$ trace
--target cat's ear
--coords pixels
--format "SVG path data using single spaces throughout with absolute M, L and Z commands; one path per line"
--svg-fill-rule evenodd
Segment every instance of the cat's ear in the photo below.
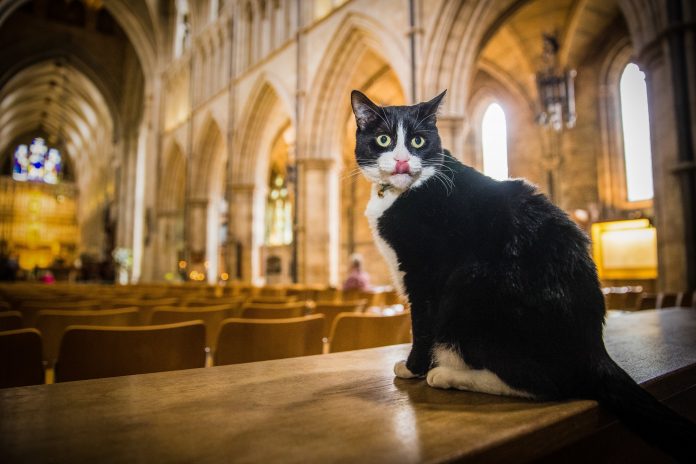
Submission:
M 436 115 L 444 97 L 447 91 L 448 90 L 444 90 L 444 91 L 431 100 L 420 104 L 427 115 Z
M 353 90 L 351 93 L 351 102 L 353 111 L 355 115 L 357 125 L 359 129 L 363 130 L 366 126 L 377 118 L 379 109 L 376 104 L 371 101 L 368 97 L 358 90 Z

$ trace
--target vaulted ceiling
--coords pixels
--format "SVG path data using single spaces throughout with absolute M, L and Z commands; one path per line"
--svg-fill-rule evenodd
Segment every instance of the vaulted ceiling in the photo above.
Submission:
M 479 55 L 479 63 L 480 67 L 503 78 L 516 82 L 531 99 L 536 98 L 535 75 L 539 67 L 542 50 L 542 34 L 554 34 L 560 45 L 558 56 L 560 67 L 578 68 L 588 54 L 601 43 L 603 35 L 620 17 L 620 10 L 615 0 L 531 0 L 526 2 L 519 2 L 516 8 L 500 19 L 499 24 L 492 30 Z

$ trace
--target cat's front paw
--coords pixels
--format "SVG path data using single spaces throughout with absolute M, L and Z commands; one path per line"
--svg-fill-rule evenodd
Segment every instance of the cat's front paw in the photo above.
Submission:
M 406 366 L 406 361 L 402 360 L 397 362 L 394 366 L 394 373 L 398 378 L 408 379 L 417 377 L 417 375 L 411 372 Z
M 436 388 L 448 389 L 452 387 L 451 377 L 452 377 L 449 369 L 444 367 L 436 367 L 432 369 L 427 373 L 426 380 L 429 386 Z

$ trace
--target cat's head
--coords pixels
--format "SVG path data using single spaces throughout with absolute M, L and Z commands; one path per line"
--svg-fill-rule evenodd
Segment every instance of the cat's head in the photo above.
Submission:
M 364 175 L 372 182 L 393 187 L 400 191 L 419 186 L 437 172 L 438 166 L 442 165 L 444 156 L 439 135 L 436 126 L 436 114 L 446 91 L 429 101 L 410 106 L 380 106 L 374 103 L 361 92 L 354 90 L 351 94 L 351 101 L 357 124 L 356 143 L 355 151 L 357 163 Z

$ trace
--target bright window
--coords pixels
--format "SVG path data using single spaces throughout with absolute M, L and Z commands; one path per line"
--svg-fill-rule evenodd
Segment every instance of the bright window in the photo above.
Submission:
M 485 174 L 495 179 L 502 180 L 508 178 L 507 143 L 507 133 L 505 115 L 503 110 L 500 105 L 496 103 L 491 103 L 484 114 L 482 122 L 482 140 L 483 162 L 483 170 Z
M 623 71 L 620 81 L 620 92 L 626 177 L 627 197 L 628 201 L 638 201 L 653 199 L 653 187 L 651 153 L 650 132 L 647 93 L 644 73 L 634 63 L 629 63 Z
M 14 153 L 14 163 L 12 176 L 15 180 L 24 181 L 42 182 L 52 184 L 58 184 L 62 168 L 62 158 L 59 150 L 47 146 L 43 138 L 36 137 L 29 146 L 22 144 L 17 147 Z

